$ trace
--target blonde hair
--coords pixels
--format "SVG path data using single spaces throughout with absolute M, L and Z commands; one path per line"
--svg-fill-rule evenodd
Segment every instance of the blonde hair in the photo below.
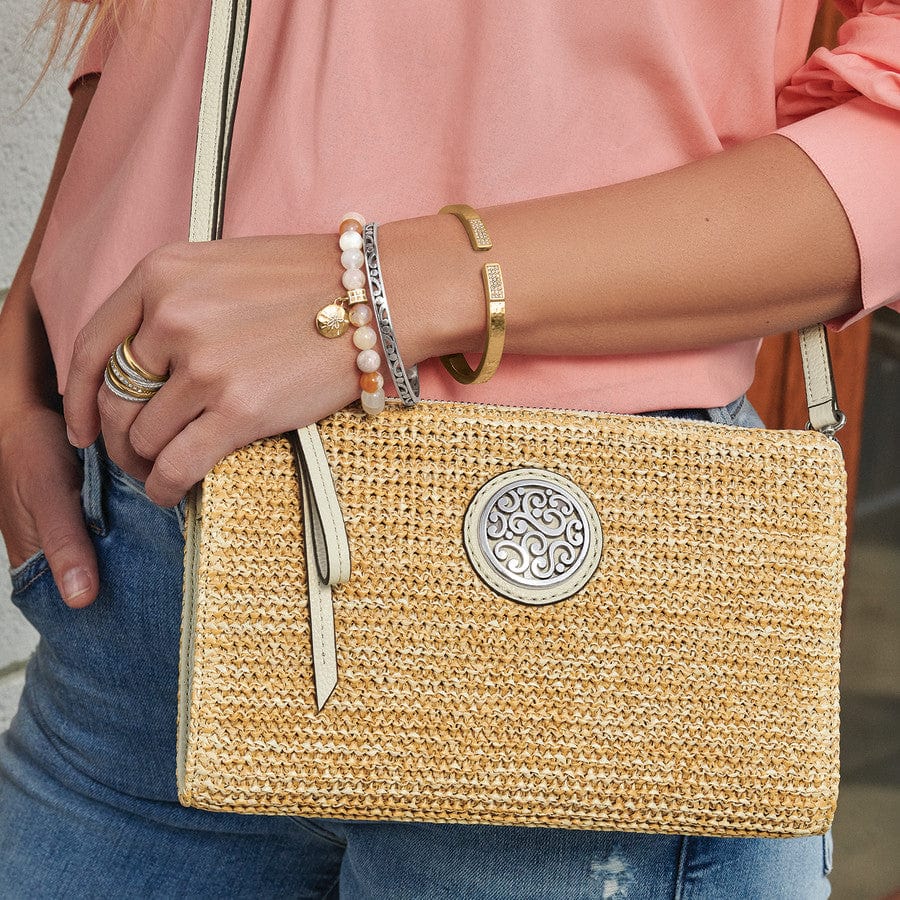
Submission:
M 102 29 L 108 27 L 117 27 L 123 7 L 130 0 L 90 0 L 86 3 L 79 0 L 45 0 L 44 5 L 28 36 L 27 43 L 32 46 L 38 38 L 48 32 L 46 55 L 42 69 L 29 95 L 30 96 L 56 61 L 65 66 L 70 65 L 81 47 L 90 40 Z M 73 9 L 78 11 L 73 16 Z

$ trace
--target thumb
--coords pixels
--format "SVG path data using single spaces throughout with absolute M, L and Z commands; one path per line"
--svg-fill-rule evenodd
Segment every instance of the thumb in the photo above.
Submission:
M 83 608 L 95 600 L 99 590 L 99 579 L 96 555 L 83 517 L 79 489 L 75 486 L 58 484 L 38 493 L 31 511 L 37 533 L 59 592 L 66 604 L 73 608 Z

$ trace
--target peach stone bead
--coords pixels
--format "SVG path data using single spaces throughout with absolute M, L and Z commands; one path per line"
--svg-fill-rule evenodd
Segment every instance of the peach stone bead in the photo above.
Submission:
M 373 348 L 377 341 L 377 335 L 374 329 L 368 325 L 364 325 L 357 328 L 353 335 L 353 344 L 360 350 L 367 350 Z
M 362 303 L 352 306 L 349 314 L 350 322 L 356 327 L 367 325 L 372 319 L 372 311 L 366 304 Z
M 341 264 L 346 269 L 360 269 L 365 261 L 361 250 L 355 248 L 351 248 L 343 251 L 341 255 Z
M 339 230 L 339 235 L 349 231 L 361 234 L 367 221 L 362 216 L 356 213 L 351 212 L 343 215 Z
M 375 371 L 362 374 L 359 380 L 360 389 L 368 393 L 374 393 L 383 387 L 384 383 L 384 379 L 380 372 Z
M 371 415 L 376 415 L 384 410 L 386 403 L 386 397 L 383 390 L 380 389 L 374 392 L 362 392 L 360 398 L 362 406 L 365 412 Z
M 380 355 L 374 349 L 367 349 L 359 352 L 357 356 L 357 366 L 360 371 L 365 373 L 378 371 L 381 361 Z
M 339 239 L 339 246 L 342 251 L 351 250 L 361 250 L 363 246 L 363 240 L 361 235 L 358 231 L 350 230 L 345 230 L 341 232 Z

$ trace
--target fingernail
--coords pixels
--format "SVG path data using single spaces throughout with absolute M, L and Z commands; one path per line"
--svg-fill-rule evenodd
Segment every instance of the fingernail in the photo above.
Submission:
M 62 582 L 63 592 L 63 596 L 66 601 L 70 601 L 75 599 L 87 592 L 91 586 L 90 576 L 86 570 L 82 568 L 77 568 L 66 572 L 63 576 Z
M 67 436 L 68 440 L 71 445 L 76 446 L 76 442 L 71 430 L 67 424 L 66 428 Z

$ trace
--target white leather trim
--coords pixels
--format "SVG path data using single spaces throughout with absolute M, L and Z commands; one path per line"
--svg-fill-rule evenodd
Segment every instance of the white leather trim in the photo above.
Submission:
M 202 482 L 193 487 L 187 494 L 185 524 L 185 545 L 182 594 L 182 616 L 181 621 L 179 679 L 177 703 L 176 760 L 176 781 L 180 800 L 186 804 L 191 800 L 185 792 L 185 767 L 189 737 L 189 715 L 193 674 L 195 622 L 197 595 L 197 582 L 201 536 L 203 486 Z
M 219 182 L 221 139 L 227 107 L 223 100 L 228 78 L 226 70 L 231 53 L 231 42 L 236 0 L 212 0 L 205 65 L 201 93 L 192 195 L 189 238 L 192 242 L 214 240 L 217 236 L 217 197 Z
M 306 538 L 305 560 L 306 564 L 314 681 L 317 707 L 321 711 L 337 684 L 337 663 L 333 600 L 331 586 L 319 576 L 315 550 L 311 547 L 312 535 L 315 527 L 313 521 L 315 501 L 307 470 L 301 465 L 300 476 L 304 534 Z
M 322 579 L 333 586 L 345 582 L 350 578 L 351 569 L 350 548 L 342 513 L 325 451 L 316 424 L 297 429 L 298 446 L 301 454 L 300 467 L 303 475 L 308 480 L 312 503 L 311 512 L 314 518 L 312 533 L 314 544 L 307 537 L 307 552 L 311 549 L 318 555 Z
M 832 429 L 839 425 L 841 417 L 837 404 L 837 399 L 825 328 L 821 323 L 798 330 L 810 426 L 819 431 Z
M 216 225 L 216 234 L 220 236 L 223 222 L 231 131 L 233 127 L 237 101 L 241 80 L 244 53 L 249 25 L 249 14 L 250 0 L 235 0 L 234 31 L 227 65 L 228 77 L 223 128 L 223 157 L 218 167 L 218 179 L 217 206 L 215 215 Z

